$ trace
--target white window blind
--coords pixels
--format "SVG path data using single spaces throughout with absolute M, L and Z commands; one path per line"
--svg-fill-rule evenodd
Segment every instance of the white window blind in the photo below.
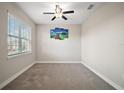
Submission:
M 8 56 L 16 55 L 28 52 L 31 52 L 31 28 L 30 26 L 26 24 L 18 18 L 14 16 L 9 13 L 8 14 Z

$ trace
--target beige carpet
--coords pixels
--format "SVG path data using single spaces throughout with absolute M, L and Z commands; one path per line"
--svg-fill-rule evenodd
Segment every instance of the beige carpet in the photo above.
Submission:
M 17 78 L 10 83 L 5 87 L 2 89 L 7 90 L 113 90 L 114 88 L 100 78 L 88 69 L 83 65 L 79 63 L 70 64 L 58 63 L 60 64 L 54 63 L 38 63 L 34 65 L 29 69 Z

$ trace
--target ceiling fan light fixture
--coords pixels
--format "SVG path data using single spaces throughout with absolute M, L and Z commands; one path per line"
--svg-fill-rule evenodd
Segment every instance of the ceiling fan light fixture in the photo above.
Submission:
M 56 17 L 58 18 L 62 17 L 62 9 L 58 6 L 60 5 L 56 5 L 55 14 Z
M 67 17 L 63 15 L 68 14 L 74 13 L 74 11 L 73 10 L 69 11 L 63 11 L 62 8 L 61 9 L 59 5 L 56 5 L 55 12 L 45 12 L 42 14 L 54 14 L 54 17 L 50 20 L 52 21 L 56 19 L 57 18 L 61 18 L 65 20 L 67 20 Z
M 56 18 L 61 18 L 62 17 L 62 13 L 55 13 Z

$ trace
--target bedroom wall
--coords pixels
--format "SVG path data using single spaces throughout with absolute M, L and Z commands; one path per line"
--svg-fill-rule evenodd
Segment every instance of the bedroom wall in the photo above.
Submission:
M 57 62 L 62 61 L 72 61 L 70 62 L 75 61 L 75 62 L 77 61 L 81 61 L 81 25 L 72 25 L 66 24 L 68 25 L 64 24 L 66 25 L 60 24 L 57 24 L 53 25 L 37 25 L 37 35 L 35 36 L 37 36 L 36 40 L 37 42 L 36 46 L 37 44 L 37 49 L 36 60 L 39 61 L 59 61 Z M 69 38 L 64 40 L 59 40 L 51 39 L 50 36 L 50 29 L 54 29 L 56 27 L 65 28 L 69 29 Z
M 83 25 L 82 23 L 82 44 L 81 42 L 82 46 L 82 62 L 86 64 L 93 69 L 106 77 L 113 82 L 118 85 L 120 85 L 116 87 L 120 87 L 124 89 L 124 4 L 122 3 L 107 3 L 99 9 L 94 12 L 88 19 Z
M 19 72 L 19 71 L 33 63 L 35 58 L 35 42 L 34 44 L 35 40 L 35 25 L 29 18 L 29 17 L 25 15 L 25 13 L 14 4 L 12 3 L 0 3 L 0 84 L 4 81 L 11 77 L 12 76 L 16 73 Z M 19 56 L 8 58 L 7 53 L 8 50 L 7 45 L 7 24 L 8 26 L 7 21 L 8 15 L 7 10 L 12 13 L 12 14 L 17 16 L 23 20 L 32 27 L 32 53 L 19 55 Z

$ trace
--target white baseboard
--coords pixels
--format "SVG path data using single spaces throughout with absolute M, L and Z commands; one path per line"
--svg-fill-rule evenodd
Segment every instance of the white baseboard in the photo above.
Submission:
M 115 88 L 115 89 L 120 90 L 124 90 L 124 88 L 123 88 L 111 80 L 101 73 L 97 71 L 84 62 L 82 61 L 81 63 L 93 72 L 105 81 Z
M 33 65 L 36 63 L 33 63 L 31 64 L 25 68 L 15 74 L 8 79 L 1 83 L 0 85 L 0 89 L 1 89 L 6 86 L 6 85 L 12 81 L 24 72 L 28 69 Z
M 81 61 L 35 61 L 35 63 L 81 63 Z

